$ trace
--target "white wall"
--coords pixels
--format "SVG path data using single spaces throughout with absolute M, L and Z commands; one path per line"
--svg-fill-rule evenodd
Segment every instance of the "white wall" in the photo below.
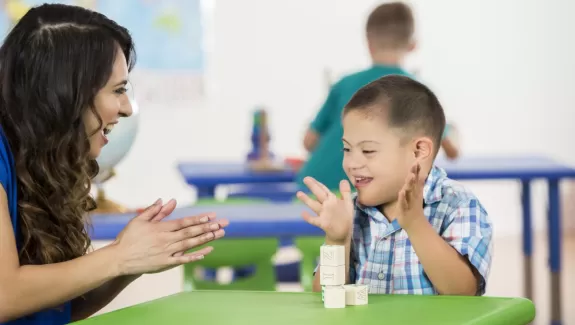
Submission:
M 132 207 L 149 204 L 157 197 L 176 197 L 183 203 L 190 202 L 193 193 L 178 175 L 174 164 L 183 159 L 242 159 L 249 149 L 250 109 L 261 103 L 269 106 L 274 150 L 283 155 L 302 154 L 301 141 L 302 133 L 325 96 L 324 68 L 331 68 L 337 76 L 369 64 L 364 44 L 362 29 L 367 14 L 377 1 L 365 0 L 316 0 L 312 1 L 244 0 L 217 0 L 215 5 L 206 74 L 208 96 L 206 100 L 168 107 L 152 102 L 141 102 L 141 131 L 132 150 L 117 170 L 118 176 L 107 184 L 108 195 Z M 437 92 L 449 116 L 463 131 L 463 154 L 542 153 L 575 165 L 572 141 L 572 125 L 575 121 L 575 66 L 574 21 L 571 16 L 575 9 L 575 3 L 567 0 L 467 0 L 412 0 L 418 19 L 419 49 L 407 63 L 408 68 L 419 69 L 421 78 Z M 469 183 L 484 202 L 493 217 L 499 234 L 519 233 L 520 225 L 518 186 L 504 182 L 478 183 Z M 536 226 L 541 230 L 544 225 L 545 187 L 539 186 L 534 190 Z

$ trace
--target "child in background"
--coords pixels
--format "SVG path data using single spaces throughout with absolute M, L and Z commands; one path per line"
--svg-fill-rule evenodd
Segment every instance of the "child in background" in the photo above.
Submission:
M 381 77 L 394 74 L 401 75 L 409 75 L 401 66 L 404 59 L 416 46 L 413 38 L 414 30 L 414 20 L 411 8 L 402 2 L 384 3 L 374 9 L 368 18 L 366 25 L 366 36 L 370 54 L 373 64 L 367 69 L 344 77 L 332 86 L 325 102 L 304 136 L 304 147 L 310 154 L 308 159 L 299 171 L 296 181 L 303 189 L 303 178 L 310 175 L 331 189 L 337 189 L 339 181 L 345 178 L 345 174 L 341 166 L 343 155 L 340 144 L 342 135 L 341 114 L 343 108 L 356 91 L 365 85 Z M 453 158 L 457 157 L 457 148 L 447 139 L 445 148 L 447 156 Z
M 297 196 L 319 216 L 314 217 L 304 212 L 304 220 L 326 231 L 325 244 L 346 246 L 346 283 L 368 284 L 370 293 L 403 294 L 483 295 L 491 264 L 492 248 L 492 225 L 485 210 L 477 198 L 461 184 L 448 178 L 444 170 L 434 165 L 445 127 L 445 118 L 443 110 L 435 95 L 421 83 L 404 76 L 385 76 L 358 90 L 343 110 L 343 169 L 358 192 L 352 195 L 349 183 L 342 178 L 339 187 L 342 197 L 338 198 L 322 183 L 310 177 L 303 180 L 317 199 L 313 199 L 300 191 Z M 319 275 L 315 274 L 313 286 L 314 291 L 321 291 Z

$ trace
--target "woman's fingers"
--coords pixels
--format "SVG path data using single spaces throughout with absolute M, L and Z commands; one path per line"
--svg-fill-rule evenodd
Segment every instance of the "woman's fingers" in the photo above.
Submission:
M 211 221 L 215 220 L 216 216 L 212 213 L 201 215 L 181 218 L 165 221 L 161 223 L 161 229 L 164 231 L 169 231 L 171 232 L 176 231 L 190 227 L 198 225 L 205 224 Z
M 220 225 L 217 221 L 213 222 L 195 226 L 184 228 L 174 232 L 172 232 L 171 237 L 172 242 L 177 242 L 197 237 L 203 234 L 208 234 L 218 230 L 222 227 Z
M 170 257 L 170 261 L 169 264 L 173 265 L 177 265 L 184 264 L 200 260 L 213 251 L 213 247 L 209 246 L 193 252 L 183 253 L 185 252 L 179 252 Z
M 149 221 L 159 213 L 162 207 L 162 202 L 159 198 L 156 202 L 147 208 L 141 213 L 134 218 L 137 219 L 141 219 L 139 220 Z
M 166 203 L 156 215 L 152 217 L 151 221 L 154 222 L 158 222 L 162 220 L 173 212 L 177 205 L 176 200 L 172 199 L 167 203 Z
M 193 248 L 200 246 L 208 242 L 224 237 L 225 233 L 225 229 L 219 229 L 219 230 L 207 232 L 195 237 L 189 238 L 184 239 L 173 243 L 169 246 L 169 250 L 173 252 L 172 254 L 179 251 L 186 251 Z

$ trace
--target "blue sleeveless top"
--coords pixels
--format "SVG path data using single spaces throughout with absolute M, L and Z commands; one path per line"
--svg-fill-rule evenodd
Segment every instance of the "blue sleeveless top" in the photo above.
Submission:
M 17 181 L 13 158 L 8 141 L 2 129 L 0 127 L 0 182 L 6 192 L 9 211 L 13 228 L 15 234 L 17 247 L 20 247 L 20 239 L 19 222 L 17 212 Z M 66 324 L 71 322 L 71 303 L 67 302 L 61 309 L 50 309 L 33 314 L 5 323 L 0 323 L 0 325 L 57 325 Z

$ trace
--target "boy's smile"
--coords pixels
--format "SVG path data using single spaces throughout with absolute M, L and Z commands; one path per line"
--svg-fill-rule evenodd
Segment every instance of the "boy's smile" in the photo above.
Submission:
M 369 206 L 377 206 L 395 202 L 399 191 L 403 185 L 405 178 L 414 158 L 410 153 L 407 145 L 403 145 L 397 131 L 388 127 L 384 114 L 374 114 L 368 115 L 360 111 L 353 111 L 345 114 L 342 121 L 344 132 L 343 139 L 344 153 L 343 168 L 352 184 L 357 189 L 359 203 Z
M 373 179 L 372 177 L 360 176 L 361 175 L 356 175 L 352 177 L 354 177 L 353 184 L 356 188 L 359 188 L 367 186 Z

